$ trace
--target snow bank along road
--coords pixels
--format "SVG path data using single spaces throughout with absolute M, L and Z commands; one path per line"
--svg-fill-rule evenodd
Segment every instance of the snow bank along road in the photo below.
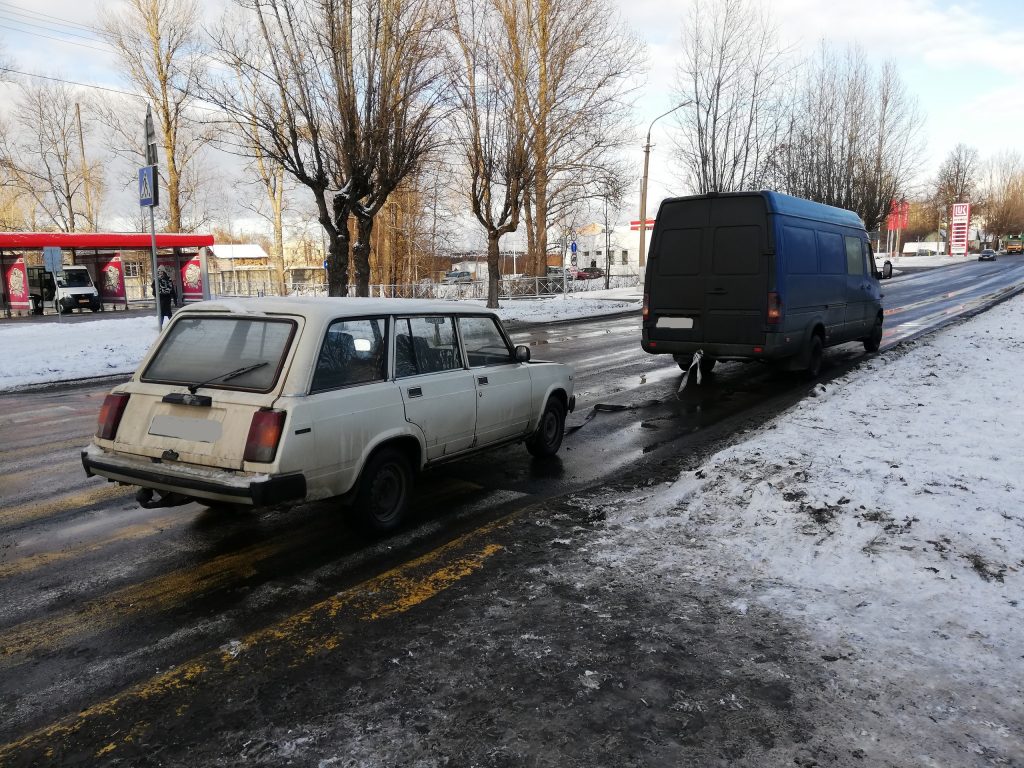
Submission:
M 790 378 L 728 365 L 706 391 L 675 396 L 680 374 L 668 361 L 638 353 L 634 319 L 559 326 L 531 333 L 538 356 L 577 356 L 582 402 L 560 463 L 539 466 L 513 447 L 425 481 L 417 526 L 386 542 L 359 541 L 327 504 L 239 517 L 186 508 L 138 511 L 124 489 L 83 479 L 76 452 L 93 428 L 102 388 L 17 393 L 0 397 L 0 498 L 0 765 L 582 765 L 966 765 L 1022 764 L 1021 705 L 1019 447 L 1019 355 L 1024 323 L 1016 300 L 935 337 L 868 361 L 869 370 L 828 382 L 796 409 L 768 423 L 756 404 L 767 389 L 789 403 L 803 391 Z M 749 440 L 710 458 L 689 454 L 698 436 L 715 434 L 755 429 Z M 837 350 L 832 372 L 841 371 L 852 349 Z M 626 409 L 593 411 L 597 403 Z

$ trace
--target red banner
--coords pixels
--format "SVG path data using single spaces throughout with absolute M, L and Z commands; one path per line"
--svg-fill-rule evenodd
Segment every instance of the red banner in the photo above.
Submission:
M 892 200 L 890 203 L 890 210 L 886 220 L 886 226 L 887 230 L 902 230 L 907 228 L 909 223 L 909 213 L 910 205 L 906 200 L 898 201 Z

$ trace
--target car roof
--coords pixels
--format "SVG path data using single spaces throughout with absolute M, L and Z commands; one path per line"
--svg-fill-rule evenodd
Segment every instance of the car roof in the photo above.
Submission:
M 342 297 L 261 297 L 257 298 L 221 298 L 188 304 L 183 312 L 221 312 L 247 315 L 299 315 L 312 320 L 331 318 L 347 314 L 363 316 L 377 314 L 479 314 L 494 315 L 493 311 L 480 305 L 467 302 L 407 299 Z

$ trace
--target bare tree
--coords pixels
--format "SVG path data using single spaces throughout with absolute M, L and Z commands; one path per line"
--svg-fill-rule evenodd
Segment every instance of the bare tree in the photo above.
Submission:
M 862 50 L 852 47 L 841 58 L 822 46 L 816 59 L 802 72 L 802 86 L 797 91 L 772 159 L 772 181 L 781 191 L 857 212 L 870 230 L 878 227 L 889 211 L 890 201 L 904 197 L 921 159 L 920 120 L 916 102 L 908 96 L 893 62 L 884 63 L 876 77 Z
M 676 114 L 681 136 L 676 143 L 676 153 L 684 169 L 690 186 L 699 193 L 756 189 L 763 186 L 771 152 L 775 144 L 782 112 L 781 86 L 788 72 L 785 53 L 776 41 L 776 29 L 768 13 L 752 0 L 697 0 L 691 9 L 683 35 L 683 57 L 678 69 L 675 95 L 678 103 L 693 102 Z
M 984 215 L 988 232 L 1001 237 L 1011 235 L 1019 237 L 1024 235 L 1024 160 L 1018 152 L 1003 152 L 990 159 L 982 165 L 979 183 L 979 190 L 984 200 Z
M 941 209 L 946 210 L 955 202 L 970 202 L 978 188 L 978 177 L 980 170 L 979 154 L 976 148 L 959 143 L 949 153 L 939 169 L 935 185 L 935 198 Z
M 86 204 L 87 181 L 91 180 L 98 187 L 102 179 L 101 169 L 97 166 L 90 168 L 83 164 L 84 144 L 83 127 L 79 118 L 75 93 L 63 83 L 32 84 L 22 83 L 10 130 L 0 135 L 0 161 L 8 177 L 8 181 L 24 199 L 30 199 L 46 226 L 67 232 L 96 229 L 96 212 Z
M 459 106 L 454 122 L 454 131 L 463 152 L 470 181 L 469 196 L 473 214 L 486 231 L 489 281 L 487 307 L 498 308 L 500 237 L 518 229 L 525 190 L 533 179 L 533 160 L 532 133 L 528 126 L 525 83 L 529 78 L 529 60 L 522 34 L 522 18 L 514 6 L 496 8 L 491 0 L 466 0 L 452 15 L 453 38 L 460 55 L 460 67 L 456 82 Z
M 160 168 L 166 190 L 167 226 L 172 232 L 187 229 L 183 212 L 198 184 L 195 178 L 202 149 L 212 140 L 211 132 L 199 128 L 192 113 L 195 106 L 195 85 L 203 64 L 204 48 L 201 27 L 200 4 L 195 0 L 125 0 L 117 10 L 101 6 L 99 18 L 103 36 L 116 51 L 129 81 L 143 93 L 153 108 L 156 127 L 164 155 Z M 110 103 L 106 112 L 109 125 L 119 138 L 119 152 L 136 160 L 145 157 L 142 132 L 142 114 L 136 102 L 126 109 Z
M 527 238 L 532 272 L 544 273 L 548 230 L 581 196 L 600 197 L 601 180 L 619 151 L 631 137 L 629 126 L 631 83 L 644 64 L 641 45 L 625 26 L 609 0 L 493 0 L 493 5 L 502 16 L 512 44 L 521 48 L 529 79 L 518 84 L 527 95 L 525 107 L 532 138 L 534 175 L 526 196 Z
M 283 167 L 287 173 L 314 193 L 319 221 L 329 239 L 328 272 L 330 295 L 348 295 L 350 218 L 356 218 L 356 243 L 351 246 L 357 294 L 368 295 L 369 256 L 373 219 L 401 181 L 417 169 L 441 137 L 435 129 L 441 92 L 442 52 L 434 5 L 427 0 L 304 0 L 239 0 L 239 8 L 249 13 L 222 24 L 215 36 L 215 56 L 225 68 L 204 78 L 202 90 L 206 98 L 222 107 L 245 138 L 234 146 L 239 153 L 253 158 L 257 153 Z

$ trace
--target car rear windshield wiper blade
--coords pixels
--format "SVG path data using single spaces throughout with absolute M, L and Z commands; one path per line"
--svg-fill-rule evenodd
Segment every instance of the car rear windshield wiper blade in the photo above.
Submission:
M 188 389 L 190 393 L 195 394 L 197 389 L 208 385 L 217 381 L 228 381 L 270 364 L 266 361 L 257 363 L 241 367 L 223 374 L 220 374 L 212 378 L 202 382 L 188 385 Z

